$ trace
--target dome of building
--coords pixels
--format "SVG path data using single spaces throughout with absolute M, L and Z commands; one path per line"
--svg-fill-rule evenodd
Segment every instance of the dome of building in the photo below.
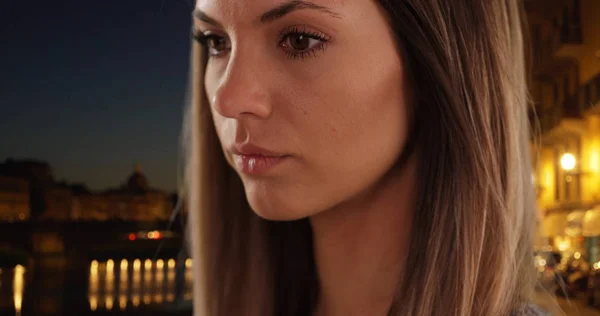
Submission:
M 146 176 L 142 173 L 141 168 L 138 164 L 137 166 L 136 164 L 134 172 L 129 176 L 127 183 L 127 185 L 130 191 L 134 193 L 141 193 L 146 192 L 149 188 L 148 180 L 147 180 Z

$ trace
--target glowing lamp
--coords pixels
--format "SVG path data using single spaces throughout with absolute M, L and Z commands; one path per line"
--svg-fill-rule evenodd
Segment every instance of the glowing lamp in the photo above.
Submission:
M 567 153 L 563 154 L 560 160 L 560 164 L 562 169 L 566 171 L 571 171 L 575 168 L 576 164 L 576 159 L 574 155 L 570 153 Z

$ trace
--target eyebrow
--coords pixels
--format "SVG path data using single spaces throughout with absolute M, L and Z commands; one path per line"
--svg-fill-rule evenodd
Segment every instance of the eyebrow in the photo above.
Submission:
M 282 4 L 262 14 L 259 20 L 262 23 L 266 23 L 271 22 L 280 18 L 294 11 L 306 9 L 310 9 L 320 11 L 326 13 L 335 18 L 340 18 L 339 14 L 324 6 L 319 5 L 311 2 L 300 0 L 293 0 Z
M 193 16 L 197 19 L 211 25 L 222 28 L 221 24 L 211 17 L 202 11 L 197 9 L 196 8 L 193 12 Z
M 291 0 L 267 11 L 260 16 L 258 20 L 261 23 L 269 23 L 281 18 L 290 13 L 299 10 L 309 9 L 323 12 L 335 18 L 340 18 L 341 15 L 324 6 L 319 5 L 305 0 Z M 208 24 L 222 28 L 220 23 L 199 9 L 195 9 L 193 13 L 194 17 Z

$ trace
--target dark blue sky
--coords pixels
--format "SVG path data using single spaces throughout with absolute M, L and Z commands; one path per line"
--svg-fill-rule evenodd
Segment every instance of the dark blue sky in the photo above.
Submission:
M 188 71 L 190 16 L 193 0 L 7 0 L 0 3 L 0 162 L 9 157 L 41 159 L 50 163 L 57 179 L 87 183 L 93 190 L 120 185 L 131 172 L 134 164 L 140 163 L 152 186 L 174 191 L 176 184 L 179 132 Z

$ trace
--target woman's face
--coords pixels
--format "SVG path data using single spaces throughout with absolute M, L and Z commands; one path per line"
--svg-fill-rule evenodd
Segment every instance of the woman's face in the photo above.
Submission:
M 394 37 L 382 9 L 373 1 L 315 0 L 310 1 L 270 0 L 237 1 L 231 0 L 198 0 L 194 17 L 195 29 L 208 47 L 209 58 L 205 76 L 205 88 L 211 107 L 215 127 L 226 158 L 242 179 L 248 201 L 255 212 L 264 218 L 278 220 L 291 220 L 313 215 L 350 200 L 377 183 L 399 158 L 407 138 L 408 111 L 405 96 L 403 68 Z

